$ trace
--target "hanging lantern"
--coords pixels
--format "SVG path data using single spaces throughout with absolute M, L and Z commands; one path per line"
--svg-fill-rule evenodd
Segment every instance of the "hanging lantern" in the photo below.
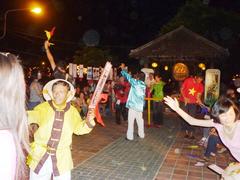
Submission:
M 168 65 L 164 66 L 164 70 L 167 71 L 168 70 L 168 66 L 166 66 Z
M 155 68 L 159 65 L 155 62 L 153 62 L 152 65 L 153 68 Z
M 178 63 L 174 65 L 173 70 L 173 76 L 175 80 L 180 81 L 184 80 L 185 78 L 189 76 L 189 72 L 188 68 L 185 64 L 181 63 Z
M 201 63 L 197 66 L 202 69 L 204 66 L 205 68 L 205 64 L 203 63 Z

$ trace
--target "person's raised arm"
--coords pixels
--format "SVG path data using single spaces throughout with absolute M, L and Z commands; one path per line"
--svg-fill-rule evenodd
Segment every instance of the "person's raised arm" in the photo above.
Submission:
M 176 98 L 174 98 L 174 99 L 168 96 L 166 97 L 164 97 L 165 104 L 167 104 L 170 108 L 176 112 L 187 122 L 191 125 L 197 126 L 208 127 L 213 127 L 214 125 L 213 120 L 197 119 L 191 116 L 182 110 L 179 106 L 179 104 Z
M 121 74 L 131 85 L 135 85 L 137 83 L 136 79 L 132 78 L 131 75 L 126 72 L 125 68 L 125 64 L 123 62 L 120 66 L 121 70 Z
M 49 41 L 46 40 L 44 43 L 44 47 L 47 55 L 47 57 L 50 63 L 50 64 L 53 71 L 56 67 L 56 64 L 53 56 L 50 51 L 49 46 L 50 48 L 50 44 Z

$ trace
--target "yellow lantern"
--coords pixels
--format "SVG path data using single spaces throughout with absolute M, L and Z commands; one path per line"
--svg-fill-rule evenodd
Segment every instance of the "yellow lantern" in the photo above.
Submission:
M 152 65 L 153 68 L 155 68 L 159 65 L 155 62 L 153 62 Z
M 180 81 L 184 80 L 185 78 L 189 76 L 189 72 L 188 68 L 185 64 L 181 63 L 178 63 L 174 65 L 173 68 L 173 76 L 175 80 Z
M 167 71 L 168 70 L 168 66 L 166 66 L 168 65 L 164 66 L 164 70 Z
M 202 69 L 203 68 L 205 68 L 205 64 L 203 63 L 201 63 L 197 66 Z

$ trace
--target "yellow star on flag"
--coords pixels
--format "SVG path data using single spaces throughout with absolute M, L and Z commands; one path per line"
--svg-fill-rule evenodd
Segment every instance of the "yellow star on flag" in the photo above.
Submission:
M 196 92 L 197 91 L 193 88 L 191 89 L 189 89 L 189 94 L 193 95 L 194 97 L 194 95 Z

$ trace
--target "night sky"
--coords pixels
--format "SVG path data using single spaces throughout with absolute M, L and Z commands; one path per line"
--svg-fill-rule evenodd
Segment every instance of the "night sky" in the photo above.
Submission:
M 184 4 L 186 0 L 97 0 L 43 0 L 38 2 L 44 6 L 44 14 L 40 18 L 25 11 L 21 12 L 9 13 L 7 20 L 7 35 L 1 42 L 0 49 L 12 52 L 26 58 L 29 61 L 42 58 L 44 54 L 42 50 L 42 46 L 45 38 L 44 29 L 50 30 L 54 26 L 56 26 L 56 32 L 53 39 L 54 45 L 54 55 L 61 58 L 70 58 L 74 55 L 74 51 L 88 43 L 94 43 L 99 47 L 109 49 L 122 58 L 127 58 L 130 50 L 148 42 L 159 35 L 160 28 L 170 20 L 177 12 L 178 8 Z M 0 0 L 0 8 L 1 18 L 7 9 L 24 8 L 29 4 L 30 0 Z M 223 0 L 213 1 L 209 4 L 217 7 L 224 7 L 229 9 L 234 8 L 232 4 L 233 0 Z

